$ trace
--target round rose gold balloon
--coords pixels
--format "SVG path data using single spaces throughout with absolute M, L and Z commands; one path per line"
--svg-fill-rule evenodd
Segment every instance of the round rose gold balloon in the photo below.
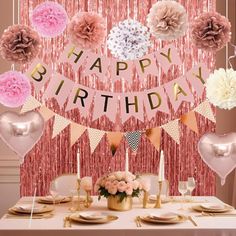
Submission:
M 236 133 L 231 133 L 223 135 L 219 135 L 212 133 L 208 133 L 204 135 L 203 135 L 199 141 L 198 146 L 198 150 L 203 161 L 214 171 L 218 174 L 221 179 L 221 184 L 223 185 L 227 176 L 236 166 Z
M 27 112 L 23 114 L 16 114 L 18 113 L 8 111 L 0 115 L 0 136 L 5 143 L 22 158 L 28 153 L 39 140 L 43 133 L 44 127 L 44 120 L 40 113 L 33 111 Z

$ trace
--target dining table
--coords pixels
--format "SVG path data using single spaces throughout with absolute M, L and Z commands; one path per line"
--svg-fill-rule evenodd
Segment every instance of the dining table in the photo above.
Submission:
M 185 201 L 179 197 L 169 197 L 169 200 L 162 203 L 160 208 L 154 208 L 155 203 L 148 203 L 147 208 L 143 208 L 142 202 L 139 198 L 134 199 L 132 209 L 128 211 L 112 211 L 107 208 L 107 201 L 104 197 L 99 201 L 97 196 L 93 196 L 93 202 L 89 208 L 83 208 L 80 212 L 99 212 L 106 213 L 110 215 L 117 216 L 117 219 L 103 224 L 87 224 L 71 221 L 71 227 L 65 227 L 64 218 L 76 213 L 71 212 L 71 207 L 75 203 L 71 202 L 55 204 L 52 216 L 50 218 L 34 219 L 30 220 L 30 215 L 22 217 L 11 215 L 7 212 L 0 220 L 0 236 L 47 236 L 51 235 L 60 236 L 133 236 L 157 236 L 161 235 L 166 236 L 236 236 L 236 212 L 234 209 L 228 214 L 219 214 L 206 215 L 193 210 L 192 207 L 203 203 L 209 203 L 222 204 L 221 200 L 213 196 L 195 196 Z M 173 224 L 154 224 L 141 221 L 138 225 L 136 219 L 145 215 L 160 213 L 167 213 L 172 212 L 186 217 L 184 222 Z M 31 204 L 33 197 L 23 197 L 15 204 Z

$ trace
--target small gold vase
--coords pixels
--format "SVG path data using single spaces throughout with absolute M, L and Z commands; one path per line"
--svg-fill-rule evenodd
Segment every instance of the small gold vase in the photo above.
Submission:
M 108 209 L 113 210 L 120 211 L 124 211 L 131 210 L 132 208 L 132 198 L 131 196 L 125 197 L 120 203 L 120 199 L 118 195 L 110 195 L 107 200 L 107 203 Z

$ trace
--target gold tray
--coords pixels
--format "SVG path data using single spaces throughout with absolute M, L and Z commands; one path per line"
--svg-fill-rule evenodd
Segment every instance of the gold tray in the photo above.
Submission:
M 10 207 L 8 211 L 11 212 L 19 213 L 24 214 L 31 214 L 31 209 L 27 210 L 29 209 L 20 209 L 16 207 L 12 207 L 11 209 Z M 54 209 L 54 207 L 49 205 L 44 205 L 40 211 L 33 212 L 33 214 L 40 214 L 53 211 Z
M 101 224 L 110 222 L 118 219 L 118 217 L 113 215 L 108 215 L 106 218 L 90 220 L 83 218 L 82 217 L 77 214 L 79 213 L 71 214 L 69 218 L 73 221 L 80 223 L 89 224 Z
M 42 197 L 38 199 L 37 200 L 38 203 L 49 204 L 54 204 L 54 201 L 52 200 L 47 199 L 47 198 Z M 66 197 L 60 200 L 56 200 L 55 203 L 55 204 L 66 203 L 71 201 L 71 198 L 70 197 Z
M 154 219 L 149 216 L 140 216 L 140 219 L 145 222 L 159 224 L 175 224 L 185 222 L 187 219 L 187 217 L 182 215 L 178 215 L 176 218 L 169 220 L 164 220 Z
M 194 211 L 201 212 L 217 213 L 223 213 L 228 212 L 234 210 L 234 208 L 233 207 L 228 205 L 223 205 L 226 207 L 223 209 L 217 209 L 219 210 L 214 209 L 210 209 L 201 207 L 201 205 L 194 205 L 196 206 L 192 206 L 192 208 Z

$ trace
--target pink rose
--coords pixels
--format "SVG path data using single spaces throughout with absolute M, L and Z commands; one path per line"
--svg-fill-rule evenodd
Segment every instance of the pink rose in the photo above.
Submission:
M 131 183 L 127 183 L 125 191 L 127 195 L 132 195 L 133 191 L 133 188 Z
M 112 184 L 111 184 L 109 188 L 108 187 L 108 192 L 113 195 L 115 195 L 117 192 L 117 186 L 116 186 Z
M 119 181 L 118 180 L 114 180 L 112 183 L 113 185 L 117 187 L 119 183 Z
M 108 180 L 112 181 L 116 180 L 116 179 L 115 175 L 112 174 L 108 176 Z
M 126 189 L 127 183 L 126 185 L 125 181 L 121 181 L 119 182 L 117 187 L 119 192 L 124 192 Z
M 118 171 L 114 173 L 117 180 L 122 180 L 124 177 L 124 173 L 120 171 Z
M 108 189 L 109 189 L 110 185 L 111 185 L 111 181 L 109 180 L 108 179 L 105 183 L 105 188 Z

